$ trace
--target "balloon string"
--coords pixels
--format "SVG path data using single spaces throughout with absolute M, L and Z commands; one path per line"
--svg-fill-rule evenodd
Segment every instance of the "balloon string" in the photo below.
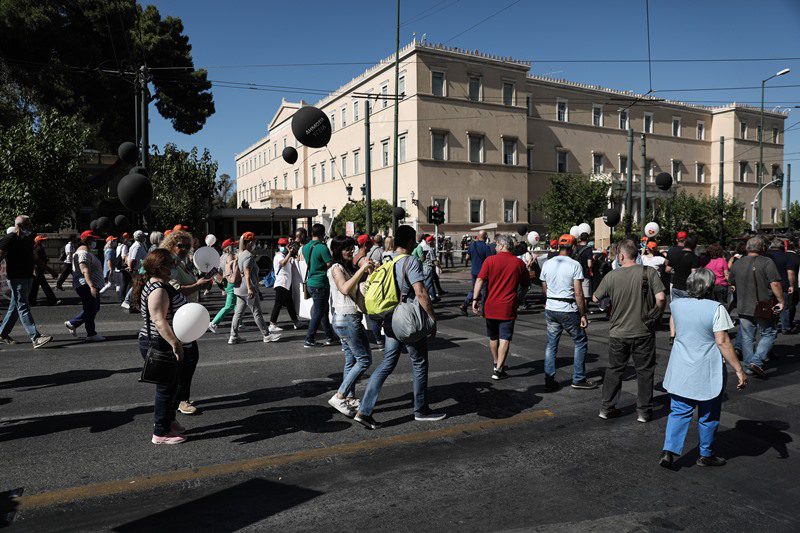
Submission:
M 326 144 L 325 148 L 330 156 L 331 158 L 331 165 L 332 169 L 336 171 L 339 175 L 339 178 L 344 182 L 346 186 L 350 186 L 344 178 L 341 173 L 336 166 L 336 159 L 332 154 L 329 149 L 327 145 Z

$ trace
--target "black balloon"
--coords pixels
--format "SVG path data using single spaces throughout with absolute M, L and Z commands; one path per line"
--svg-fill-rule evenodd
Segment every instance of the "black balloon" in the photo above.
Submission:
M 89 225 L 90 228 L 93 232 L 98 231 L 98 220 L 94 219 L 96 220 L 92 220 Z
M 665 191 L 670 189 L 673 183 L 673 178 L 669 173 L 663 172 L 656 175 L 655 182 L 658 188 Z
M 321 148 L 327 145 L 331 137 L 332 130 L 330 121 L 327 115 L 321 110 L 312 106 L 303 106 L 292 116 L 291 129 L 296 139 L 305 146 L 313 148 Z
M 405 218 L 406 216 L 406 212 L 404 208 L 397 206 L 399 207 L 396 207 L 394 212 L 397 220 L 401 220 Z
M 114 224 L 117 229 L 123 232 L 129 230 L 129 221 L 125 215 L 117 215 L 114 220 Z
M 149 174 L 145 167 L 141 166 L 134 166 L 129 172 L 129 174 L 140 174 L 144 176 L 149 177 Z
M 112 228 L 112 224 L 110 218 L 105 216 L 97 218 L 97 230 L 104 233 L 108 233 Z
M 620 221 L 621 217 L 620 213 L 618 209 L 611 208 L 606 210 L 603 217 L 604 222 L 607 226 L 612 227 L 616 226 Z
M 139 152 L 138 148 L 135 143 L 129 142 L 124 142 L 119 146 L 118 151 L 118 156 L 121 161 L 127 165 L 133 165 L 138 161 Z
M 151 182 L 146 176 L 139 174 L 128 174 L 120 180 L 117 190 L 118 196 L 121 202 L 125 207 L 134 211 L 144 211 L 149 205 L 153 197 L 153 190 Z
M 282 156 L 285 161 L 290 164 L 294 164 L 298 158 L 298 152 L 294 147 L 288 146 L 282 150 Z
M 517 227 L 517 231 L 519 235 L 526 235 L 528 231 L 528 226 L 523 224 Z

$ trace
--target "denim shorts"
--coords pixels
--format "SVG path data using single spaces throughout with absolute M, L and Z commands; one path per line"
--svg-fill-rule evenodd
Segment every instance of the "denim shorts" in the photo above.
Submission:
M 515 320 L 500 320 L 490 319 L 486 318 L 486 326 L 487 336 L 492 340 L 500 339 L 510 341 L 512 340 L 515 322 Z

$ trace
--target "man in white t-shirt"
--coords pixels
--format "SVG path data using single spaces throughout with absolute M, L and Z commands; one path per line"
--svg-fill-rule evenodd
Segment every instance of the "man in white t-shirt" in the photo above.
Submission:
M 127 270 L 131 280 L 131 285 L 127 292 L 124 300 L 121 305 L 123 308 L 130 309 L 133 286 L 133 282 L 139 274 L 138 273 L 143 261 L 148 254 L 149 247 L 146 241 L 148 235 L 141 230 L 136 230 L 133 235 L 134 240 L 126 254 L 126 260 Z
M 571 235 L 565 234 L 558 239 L 559 254 L 545 262 L 541 272 L 542 289 L 547 299 L 545 309 L 548 342 L 545 354 L 545 392 L 553 392 L 561 388 L 556 379 L 556 355 L 561 335 L 565 330 L 574 342 L 574 358 L 572 387 L 578 389 L 592 389 L 597 387 L 596 383 L 585 378 L 585 359 L 588 347 L 588 340 L 585 329 L 588 325 L 586 313 L 586 303 L 582 288 L 583 270 L 580 263 L 571 258 L 576 239 Z
M 275 289 L 275 302 L 271 313 L 269 329 L 270 333 L 276 333 L 283 330 L 277 325 L 277 321 L 281 308 L 285 307 L 294 325 L 294 329 L 298 329 L 299 325 L 297 313 L 295 308 L 291 290 L 292 285 L 294 264 L 299 250 L 297 247 L 288 248 L 289 242 L 288 238 L 280 238 L 278 241 L 278 249 L 275 254 L 273 261 L 273 270 L 275 274 L 274 291 Z
M 646 266 L 653 268 L 660 274 L 663 270 L 667 259 L 659 253 L 657 249 L 657 243 L 653 241 L 649 241 L 642 251 L 641 258 L 641 263 Z
M 57 280 L 56 285 L 57 290 L 64 291 L 63 284 L 72 272 L 72 257 L 77 247 L 75 243 L 76 237 L 75 235 L 71 235 L 64 248 L 63 257 L 63 264 L 62 271 Z

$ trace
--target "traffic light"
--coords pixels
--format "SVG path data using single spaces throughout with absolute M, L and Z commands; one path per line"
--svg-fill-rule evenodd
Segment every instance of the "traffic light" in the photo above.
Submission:
M 433 205 L 428 207 L 428 223 L 436 225 L 443 224 L 445 220 L 445 214 L 443 210 L 437 205 Z

